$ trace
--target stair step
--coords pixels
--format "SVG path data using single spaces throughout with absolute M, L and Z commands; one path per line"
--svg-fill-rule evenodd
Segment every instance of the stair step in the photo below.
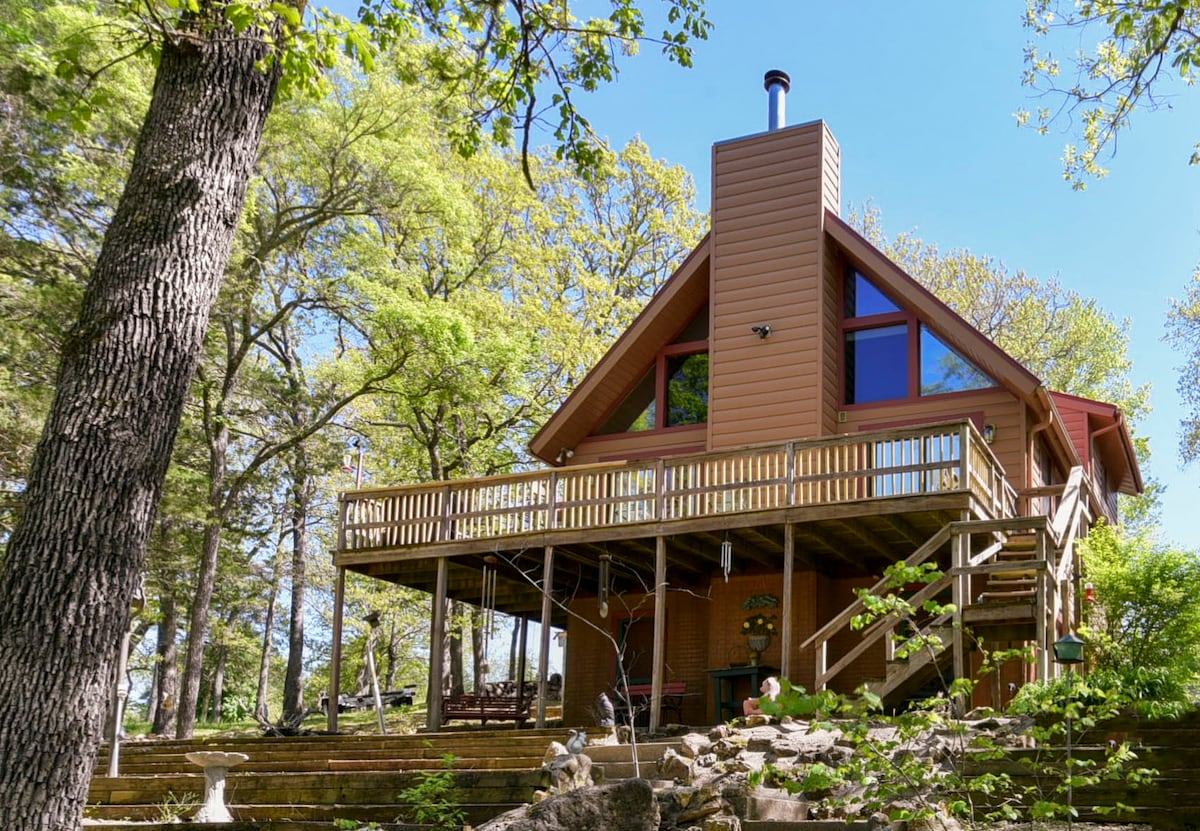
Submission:
M 1022 601 L 1035 599 L 1037 594 L 1036 588 L 999 592 L 985 591 L 981 593 L 978 599 L 978 603 L 986 603 L 991 602 L 998 603 Z
M 1032 576 L 1024 576 L 1019 572 L 1000 575 L 994 575 L 989 578 L 986 589 L 989 592 L 1008 592 L 1022 590 L 1036 589 L 1036 579 Z

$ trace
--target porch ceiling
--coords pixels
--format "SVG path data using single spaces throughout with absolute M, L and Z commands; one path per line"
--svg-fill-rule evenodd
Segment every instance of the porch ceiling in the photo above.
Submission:
M 554 545 L 553 596 L 558 601 L 597 595 L 599 555 L 611 554 L 613 592 L 650 590 L 654 583 L 656 535 L 665 536 L 669 585 L 700 590 L 720 574 L 720 547 L 727 535 L 733 547 L 733 574 L 782 570 L 784 526 L 792 523 L 795 533 L 795 568 L 834 575 L 877 574 L 889 563 L 906 557 L 948 522 L 981 515 L 970 493 L 955 492 L 845 502 L 839 504 L 724 514 L 720 516 L 519 535 L 487 540 L 459 540 L 393 549 L 362 550 L 335 554 L 335 563 L 362 574 L 432 593 L 435 589 L 438 560 L 447 559 L 449 598 L 476 605 L 480 603 L 482 570 L 486 562 L 497 568 L 496 610 L 540 620 L 542 604 L 540 586 L 545 545 Z M 559 604 L 552 605 L 552 625 L 566 626 L 567 614 Z

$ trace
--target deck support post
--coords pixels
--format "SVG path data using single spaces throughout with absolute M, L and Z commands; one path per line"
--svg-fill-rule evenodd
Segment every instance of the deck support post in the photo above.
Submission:
M 553 570 L 554 548 L 548 544 L 544 549 L 539 656 L 538 691 L 538 700 L 535 723 L 537 728 L 544 728 L 546 723 L 547 673 L 549 662 L 551 631 L 550 622 L 552 615 L 552 603 L 551 592 L 553 584 Z
M 520 641 L 518 655 L 518 662 L 516 675 L 516 679 L 518 694 L 518 699 L 524 702 L 524 686 L 527 661 L 528 641 L 528 627 L 529 619 L 527 615 L 520 616 Z
M 327 716 L 327 728 L 330 733 L 337 733 L 338 724 L 340 693 L 340 683 L 346 568 L 338 567 L 337 572 L 333 613 L 330 670 L 329 684 L 326 698 Z
M 665 658 L 665 624 L 666 612 L 667 562 L 665 537 L 660 534 L 656 536 L 654 616 L 654 633 L 651 695 L 649 719 L 649 729 L 652 733 L 659 728 Z
M 793 614 L 793 605 L 792 600 L 793 592 L 794 556 L 794 527 L 790 522 L 784 525 L 784 537 L 781 624 L 780 643 L 781 649 L 780 672 L 781 677 L 791 679 L 790 665 L 792 648 Z
M 966 568 L 969 555 L 969 534 L 957 533 L 951 537 L 952 575 L 952 601 L 955 606 L 953 636 L 953 671 L 955 680 L 966 678 L 968 673 L 966 663 L 962 611 L 970 599 L 969 576 L 962 571 Z M 960 717 L 967 711 L 966 702 L 957 697 L 953 704 L 956 716 Z M 963 520 L 970 518 L 964 515 Z
M 427 699 L 427 728 L 432 732 L 440 731 L 442 724 L 443 677 L 446 634 L 445 628 L 446 618 L 445 610 L 448 582 L 448 560 L 444 556 L 438 559 L 433 603 L 430 642 L 430 675 Z

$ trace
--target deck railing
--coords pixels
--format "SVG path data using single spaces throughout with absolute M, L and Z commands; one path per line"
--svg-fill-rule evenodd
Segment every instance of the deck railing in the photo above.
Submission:
M 653 460 L 578 466 L 476 479 L 349 492 L 341 498 L 339 549 L 343 551 L 418 546 L 467 539 L 488 539 L 559 530 L 579 530 L 784 508 L 952 492 L 970 492 L 991 516 L 1012 515 L 1016 497 L 989 448 L 968 420 L 940 424 L 758 446 L 733 451 L 669 457 Z

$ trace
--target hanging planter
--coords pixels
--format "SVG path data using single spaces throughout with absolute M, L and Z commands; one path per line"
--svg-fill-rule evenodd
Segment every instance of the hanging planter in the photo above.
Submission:
M 747 636 L 747 644 L 751 652 L 751 665 L 758 665 L 760 661 L 762 652 L 766 650 L 776 629 L 775 616 L 761 613 L 753 613 L 746 618 L 742 625 L 742 632 Z

